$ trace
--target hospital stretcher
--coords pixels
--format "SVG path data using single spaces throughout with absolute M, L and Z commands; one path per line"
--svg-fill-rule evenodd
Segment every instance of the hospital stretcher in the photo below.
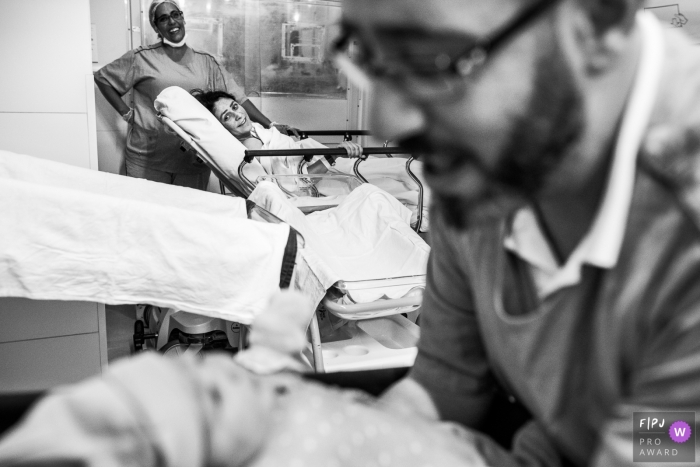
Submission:
M 332 368 L 353 369 L 365 368 L 369 360 L 374 360 L 371 364 L 382 367 L 392 361 L 412 363 L 415 353 L 406 351 L 415 348 L 419 333 L 418 327 L 400 315 L 417 310 L 422 300 L 422 292 L 425 282 L 425 275 L 388 278 L 376 278 L 358 281 L 339 281 L 331 287 L 320 305 L 320 316 L 325 319 L 324 310 L 341 319 L 340 325 L 330 324 L 332 342 L 325 341 L 321 350 L 323 362 L 317 362 L 317 367 L 324 362 Z M 244 166 L 257 157 L 304 156 L 297 169 L 298 175 L 267 175 L 258 177 L 257 182 L 266 180 L 275 182 L 285 193 L 297 200 L 309 199 L 315 200 L 332 199 L 331 203 L 296 204 L 301 211 L 307 213 L 336 206 L 341 198 L 357 187 L 358 181 L 367 182 L 359 171 L 360 164 L 368 155 L 406 152 L 396 147 L 364 148 L 361 156 L 356 159 L 353 169 L 357 178 L 347 175 L 311 175 L 303 173 L 303 166 L 315 156 L 322 155 L 349 157 L 343 148 L 323 148 L 282 150 L 247 150 L 238 170 L 239 176 L 252 190 L 256 186 L 244 174 Z M 371 290 L 379 291 L 394 287 L 410 288 L 404 297 L 373 301 L 368 303 L 355 299 Z M 407 173 L 419 186 L 418 220 L 414 229 L 419 233 L 422 216 L 422 185 L 409 167 L 415 158 L 411 157 L 406 162 Z M 398 354 L 402 354 L 406 358 L 395 360 Z
M 329 290 L 314 314 L 309 328 L 310 338 L 310 348 L 307 356 L 317 373 L 348 370 L 371 369 L 411 366 L 417 353 L 416 345 L 419 335 L 419 327 L 402 315 L 417 311 L 420 307 L 425 280 L 425 274 L 407 277 L 379 278 L 373 277 L 363 281 L 339 281 Z M 274 177 L 278 185 L 293 178 L 296 184 L 310 188 L 312 198 L 329 197 L 324 192 L 328 184 L 341 189 L 340 195 L 345 195 L 361 181 L 358 165 L 370 154 L 403 153 L 399 148 L 365 148 L 354 167 L 359 177 L 331 175 L 313 175 L 305 174 L 276 176 L 270 175 L 259 178 Z M 348 158 L 345 149 L 317 148 L 305 150 L 270 150 L 246 151 L 244 159 L 238 167 L 238 173 L 245 186 L 252 190 L 256 186 L 242 174 L 244 166 L 256 157 L 269 157 L 289 155 L 304 156 L 305 162 L 318 155 L 333 155 Z M 165 115 L 159 115 L 160 120 L 190 146 L 211 169 L 223 186 L 236 196 L 247 197 L 234 183 L 212 164 L 205 150 L 186 132 Z M 371 288 L 408 289 L 408 293 L 398 298 L 384 298 L 368 303 L 357 303 L 353 297 Z M 420 188 L 420 198 L 418 230 L 422 213 L 422 186 L 410 169 L 412 157 L 406 163 L 407 171 Z M 245 339 L 241 333 L 240 342 L 245 346 Z M 298 170 L 304 168 L 300 162 Z M 323 329 L 324 339 L 320 338 Z

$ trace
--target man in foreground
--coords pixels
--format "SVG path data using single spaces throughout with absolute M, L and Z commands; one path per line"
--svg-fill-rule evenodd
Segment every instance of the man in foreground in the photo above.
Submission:
M 487 448 L 482 452 L 490 465 L 631 465 L 639 447 L 633 445 L 633 412 L 700 410 L 700 249 L 698 185 L 698 55 L 687 39 L 674 31 L 666 31 L 650 13 L 636 13 L 641 2 L 634 0 L 503 0 L 485 1 L 346 0 L 344 7 L 345 44 L 356 44 L 352 59 L 340 59 L 349 77 L 371 85 L 373 131 L 422 154 L 426 178 L 434 194 L 431 259 L 422 311 L 419 353 L 411 374 L 383 395 L 384 402 L 400 410 L 479 427 L 498 385 L 518 399 L 533 415 L 513 453 Z
M 700 265 L 698 158 L 698 54 L 683 36 L 665 32 L 654 18 L 637 14 L 638 0 L 345 0 L 346 44 L 355 43 L 359 52 L 345 66 L 350 77 L 372 83 L 374 130 L 424 154 L 425 173 L 434 192 L 431 259 L 422 315 L 419 354 L 410 375 L 390 389 L 377 404 L 351 400 L 342 412 L 353 417 L 368 405 L 372 413 L 350 425 L 313 400 L 297 380 L 278 387 L 273 379 L 250 379 L 221 358 L 198 367 L 192 362 L 137 361 L 82 389 L 99 386 L 94 398 L 81 397 L 80 389 L 47 398 L 21 428 L 0 444 L 1 459 L 37 460 L 39 454 L 57 458 L 63 453 L 48 442 L 70 413 L 79 413 L 81 432 L 98 439 L 88 446 L 117 446 L 113 458 L 125 452 L 140 465 L 282 465 L 279 456 L 287 456 L 290 465 L 428 465 L 452 465 L 438 456 L 448 454 L 455 465 L 528 466 L 632 466 L 641 452 L 633 428 L 634 413 L 695 413 L 700 407 L 700 290 L 696 284 Z M 512 451 L 506 451 L 475 432 L 428 420 L 453 420 L 478 429 L 498 385 L 517 397 L 534 417 L 518 434 Z M 315 409 L 319 428 L 330 419 L 344 443 L 321 443 L 288 437 L 305 433 L 295 423 L 307 422 L 302 402 Z M 693 439 L 668 438 L 670 417 L 657 436 L 646 423 L 644 439 L 660 439 L 673 450 L 700 457 Z M 99 451 L 79 442 L 77 460 Z M 381 436 L 401 432 L 396 427 L 414 430 L 389 443 Z M 148 403 L 177 395 L 176 405 Z M 341 400 L 332 393 L 318 391 L 318 397 Z M 132 375 L 151 375 L 147 385 Z M 156 389 L 171 380 L 171 392 Z M 645 458 L 658 464 L 675 458 Z

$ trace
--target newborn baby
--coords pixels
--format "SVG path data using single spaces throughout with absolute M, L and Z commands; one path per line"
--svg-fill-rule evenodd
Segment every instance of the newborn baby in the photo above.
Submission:
M 119 362 L 104 375 L 73 386 L 55 390 L 35 407 L 26 419 L 0 442 L 0 465 L 13 466 L 46 464 L 148 466 L 408 466 L 485 466 L 475 446 L 479 435 L 450 423 L 441 423 L 390 411 L 378 400 L 361 392 L 337 389 L 305 380 L 291 371 L 302 368 L 300 353 L 304 346 L 309 304 L 303 296 L 293 292 L 282 292 L 253 326 L 250 337 L 251 347 L 233 359 L 223 355 L 208 356 L 201 360 L 190 358 L 170 359 L 151 354 Z M 282 369 L 287 371 L 265 376 L 254 374 L 245 368 L 269 372 Z

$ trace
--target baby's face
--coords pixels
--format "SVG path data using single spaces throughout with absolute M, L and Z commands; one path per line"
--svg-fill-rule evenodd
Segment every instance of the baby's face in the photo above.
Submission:
M 220 98 L 214 105 L 214 115 L 230 133 L 239 139 L 249 136 L 252 128 L 252 124 L 245 109 L 232 99 L 228 98 Z

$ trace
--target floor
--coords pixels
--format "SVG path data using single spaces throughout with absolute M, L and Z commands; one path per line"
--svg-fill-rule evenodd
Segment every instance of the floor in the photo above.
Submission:
M 111 362 L 124 357 L 130 356 L 133 348 L 132 338 L 135 319 L 135 305 L 106 305 L 106 323 L 108 354 L 108 361 Z

